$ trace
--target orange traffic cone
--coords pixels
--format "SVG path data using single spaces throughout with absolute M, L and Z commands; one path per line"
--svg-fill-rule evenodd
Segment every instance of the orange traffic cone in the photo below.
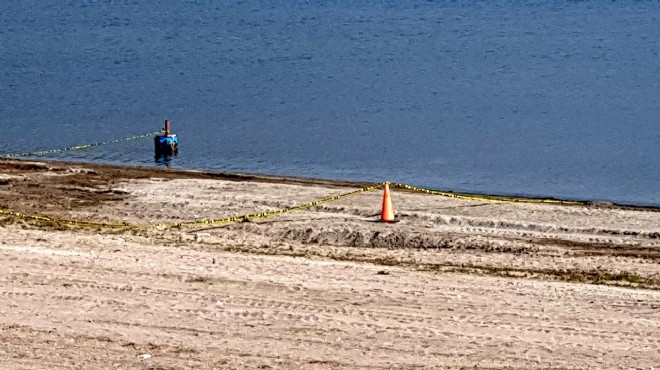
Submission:
M 384 191 L 381 216 L 381 221 L 390 223 L 397 222 L 397 220 L 395 220 L 394 211 L 392 203 L 391 196 L 389 188 L 389 182 L 384 182 Z

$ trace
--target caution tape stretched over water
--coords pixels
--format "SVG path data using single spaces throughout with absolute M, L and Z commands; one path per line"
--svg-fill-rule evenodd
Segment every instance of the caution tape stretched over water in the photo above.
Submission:
M 506 197 L 478 195 L 472 194 L 464 194 L 419 188 L 409 185 L 398 183 L 389 183 L 394 187 L 403 189 L 414 192 L 423 193 L 448 197 L 459 199 L 489 202 L 508 203 L 541 203 L 563 205 L 585 205 L 585 202 L 552 199 L 532 198 Z
M 98 228 L 146 228 L 151 227 L 166 228 L 204 226 L 248 221 L 254 219 L 264 218 L 313 207 L 322 204 L 334 201 L 366 192 L 382 187 L 383 184 L 375 184 L 354 191 L 282 209 L 231 217 L 204 220 L 173 223 L 140 224 L 134 223 L 102 222 L 92 221 L 63 219 L 59 218 L 35 215 L 31 215 L 9 210 L 0 210 L 0 214 L 12 216 L 35 221 L 47 222 L 59 224 L 73 225 L 81 227 Z
M 38 156 L 57 153 L 69 151 L 81 150 L 86 149 L 93 147 L 129 141 L 136 140 L 157 135 L 161 132 L 159 131 L 150 133 L 112 140 L 87 144 L 78 145 L 57 149 L 46 150 L 29 152 L 22 153 L 6 154 L 0 154 L 0 158 L 12 158 L 19 157 Z

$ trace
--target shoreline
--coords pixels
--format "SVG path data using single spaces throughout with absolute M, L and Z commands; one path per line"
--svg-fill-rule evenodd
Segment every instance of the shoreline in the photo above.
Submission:
M 247 173 L 205 170 L 153 167 L 144 166 L 109 164 L 92 162 L 80 162 L 49 160 L 5 158 L 0 156 L 0 162 L 47 163 L 62 166 L 79 166 L 109 168 L 117 170 L 126 169 L 134 171 L 132 172 L 142 171 L 146 174 L 157 175 L 168 174 L 168 176 L 217 179 L 233 181 L 254 181 L 268 183 L 298 184 L 305 185 L 321 185 L 341 187 L 360 188 L 375 185 L 371 182 L 335 179 L 312 178 L 292 176 L 285 176 L 255 173 Z M 646 210 L 660 212 L 660 206 L 650 205 L 642 205 L 592 200 L 535 196 L 494 194 L 477 192 L 473 193 L 438 189 L 428 189 L 432 191 L 462 196 L 473 196 L 491 198 L 495 200 L 540 200 L 544 199 L 563 202 L 577 202 L 590 207 L 611 208 L 637 210 Z

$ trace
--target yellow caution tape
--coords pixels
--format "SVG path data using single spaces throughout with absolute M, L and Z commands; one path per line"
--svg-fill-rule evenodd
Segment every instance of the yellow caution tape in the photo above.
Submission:
M 585 205 L 585 202 L 552 199 L 528 198 L 497 196 L 490 196 L 470 194 L 464 194 L 419 188 L 404 184 L 396 183 L 390 183 L 394 187 L 399 188 L 415 192 L 448 197 L 466 200 L 472 200 L 490 202 L 517 203 L 542 203 L 562 205 Z
M 95 228 L 105 227 L 108 228 L 137 228 L 158 227 L 162 228 L 187 227 L 222 224 L 226 223 L 243 222 L 253 219 L 264 218 L 313 207 L 315 206 L 373 190 L 382 186 L 382 184 L 377 184 L 347 193 L 325 198 L 307 203 L 282 209 L 239 216 L 205 220 L 174 223 L 140 224 L 109 222 L 83 221 L 64 219 L 35 215 L 31 215 L 9 210 L 0 210 L 0 214 L 8 215 L 31 220 Z
M 174 227 L 187 227 L 194 226 L 211 225 L 227 223 L 242 222 L 247 221 L 252 219 L 263 218 L 309 208 L 322 204 L 334 201 L 359 194 L 376 189 L 382 186 L 384 184 L 375 184 L 355 191 L 325 198 L 307 203 L 282 209 L 240 216 L 206 220 L 175 223 L 169 223 L 157 224 L 153 226 L 169 228 Z
M 14 211 L 8 210 L 0 210 L 0 214 L 8 215 L 30 220 L 62 224 L 66 224 L 79 226 L 84 227 L 92 227 L 96 228 L 101 227 L 115 228 L 128 227 L 135 227 L 137 226 L 126 223 L 103 222 L 87 221 L 70 220 L 36 215 L 30 215 Z
M 29 152 L 22 153 L 6 154 L 0 155 L 0 157 L 8 158 L 19 157 L 33 156 L 37 156 L 56 153 L 68 151 L 81 150 L 86 149 L 92 147 L 106 145 L 115 143 L 131 141 L 156 135 L 160 133 L 160 131 L 156 132 L 133 136 L 125 138 L 108 141 L 87 144 L 72 146 L 64 148 Z
M 0 214 L 8 215 L 31 220 L 95 228 L 146 228 L 150 227 L 169 228 L 179 228 L 241 222 L 284 214 L 290 212 L 309 208 L 366 192 L 382 187 L 384 183 L 379 183 L 350 192 L 298 205 L 276 210 L 231 217 L 172 223 L 140 224 L 112 222 L 82 221 L 27 214 L 9 210 L 0 210 Z M 550 199 L 528 198 L 504 197 L 463 194 L 419 188 L 404 184 L 396 183 L 390 183 L 393 187 L 415 192 L 448 197 L 459 199 L 492 202 L 525 203 L 544 203 L 560 205 L 585 205 L 585 202 Z

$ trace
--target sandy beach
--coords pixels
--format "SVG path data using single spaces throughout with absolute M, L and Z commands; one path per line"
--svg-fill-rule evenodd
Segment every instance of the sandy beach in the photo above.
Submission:
M 186 227 L 86 227 L 0 214 L 0 361 L 6 369 L 93 369 L 114 368 L 137 369 L 299 368 L 322 369 L 394 368 L 489 369 L 660 369 L 660 209 L 587 203 L 579 206 L 476 201 L 392 190 L 398 224 L 378 223 L 383 191 L 378 189 L 306 209 L 246 222 Z M 149 225 L 229 217 L 281 209 L 356 190 L 369 184 L 304 179 L 53 162 L 0 160 L 0 209 L 58 219 Z

